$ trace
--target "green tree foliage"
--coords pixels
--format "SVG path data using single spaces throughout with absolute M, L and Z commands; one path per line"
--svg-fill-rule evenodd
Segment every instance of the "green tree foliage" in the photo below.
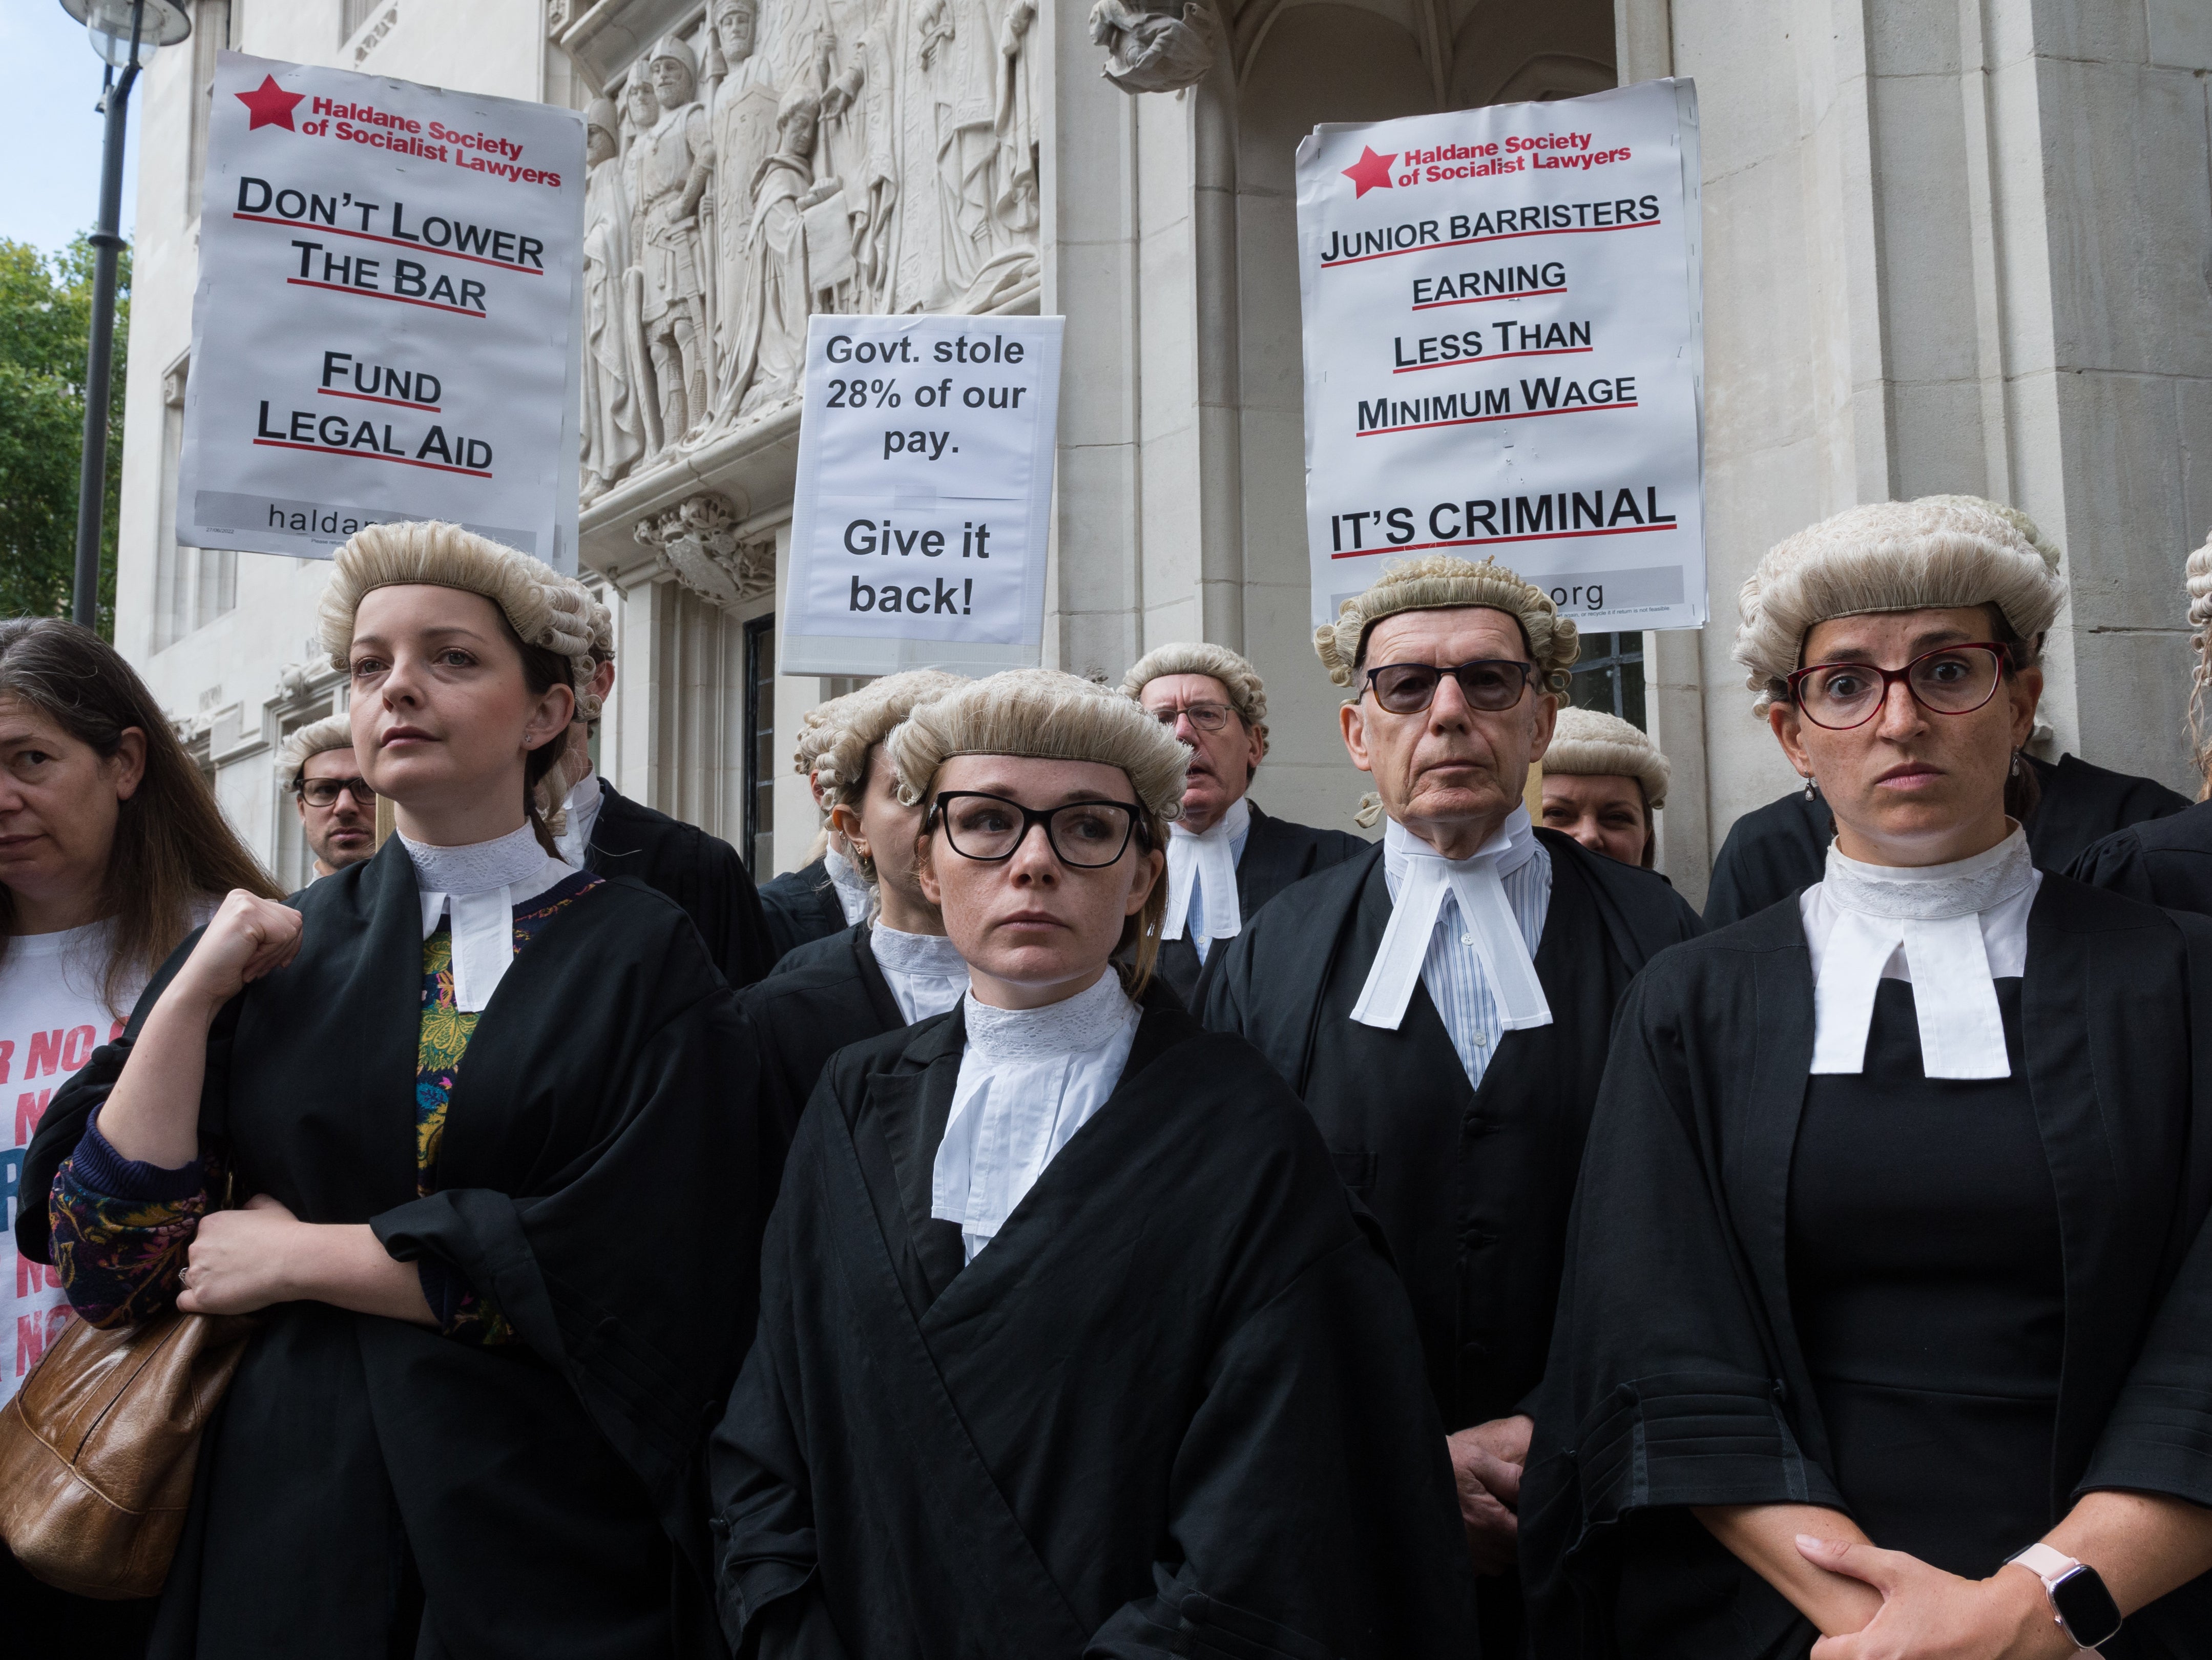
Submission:
M 82 235 L 66 251 L 49 258 L 32 246 L 0 239 L 0 616 L 69 615 L 70 606 L 94 252 Z M 100 632 L 112 639 L 131 266 L 127 248 L 119 263 L 98 615 Z

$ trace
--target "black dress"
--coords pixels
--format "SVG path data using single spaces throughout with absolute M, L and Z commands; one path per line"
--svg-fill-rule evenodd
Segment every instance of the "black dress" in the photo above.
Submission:
M 2094 845 L 2077 860 L 2071 873 L 2077 879 L 2166 908 L 2212 915 L 2212 802 L 2199 802 L 2179 813 L 2122 830 Z
M 586 856 L 585 869 L 594 874 L 629 877 L 669 897 L 690 916 L 706 945 L 710 958 L 732 986 L 738 988 L 761 979 L 774 965 L 775 956 L 753 879 L 735 848 L 697 828 L 622 796 L 601 779 L 601 802 Z
M 2212 1504 L 2212 922 L 2164 912 L 2046 873 L 2029 914 L 2026 976 L 1999 985 L 2014 1076 L 1992 1084 L 1920 1079 L 1910 991 L 1886 982 L 1863 1077 L 1813 1077 L 1813 970 L 1796 907 L 1784 905 L 1664 954 L 1624 1000 L 1577 1196 L 1559 1316 L 1522 1497 L 1522 1560 L 1541 1660 L 1742 1660 L 1804 1654 L 1814 1634 L 1791 1607 L 1694 1520 L 1690 1505 L 1795 1502 L 1846 1511 L 1875 1538 L 1978 1576 L 2039 1535 L 2087 1490 L 2124 1487 Z M 2199 1579 L 2133 1616 L 2107 1656 L 2212 1656 L 2212 1584 Z
M 687 916 L 665 897 L 621 878 L 603 883 L 553 919 L 515 958 L 478 1018 L 449 1098 L 435 1193 L 419 1194 L 416 1113 L 425 950 L 414 867 L 397 837 L 375 858 L 317 882 L 296 899 L 306 922 L 298 958 L 225 1004 L 210 1032 L 200 1122 L 202 1142 L 228 1153 L 241 1193 L 270 1193 L 307 1223 L 368 1224 L 397 1259 L 428 1259 L 497 1306 L 520 1341 L 480 1347 L 404 1322 L 301 1301 L 268 1309 L 202 1444 L 185 1534 L 166 1585 L 152 1652 L 163 1659 L 276 1653 L 380 1660 L 390 1654 L 482 1656 L 718 1655 L 705 1512 L 704 1445 L 753 1329 L 760 1232 L 781 1164 L 780 1114 L 749 1026 Z M 192 935 L 147 989 L 123 1038 L 99 1051 L 53 1100 L 27 1153 L 23 1191 L 44 1195 L 119 1074 L 141 1023 L 199 937 Z M 48 1207 L 19 1207 L 17 1239 L 27 1259 L 48 1259 Z
M 1826 851 L 1834 834 L 1833 816 L 1824 800 L 1806 800 L 1802 789 L 1742 816 L 1732 826 L 1714 863 L 1703 918 L 1714 929 L 1738 921 L 1822 879 Z M 2037 775 L 2041 793 L 2038 806 L 2024 824 L 2035 866 L 2045 871 L 2065 872 L 2096 842 L 2127 826 L 2169 817 L 2189 806 L 2185 799 L 2155 781 L 2096 767 L 2069 754 L 2054 764 L 2031 755 L 2024 757 Z
M 809 1101 L 830 1056 L 842 1048 L 900 1029 L 908 1024 L 870 945 L 871 925 L 866 922 L 800 946 L 786 956 L 774 974 L 740 994 L 740 1006 L 753 1021 L 769 1062 L 781 1082 L 784 1098 L 797 1107 Z
M 760 887 L 759 896 L 769 938 L 771 967 L 780 964 L 783 957 L 804 944 L 836 933 L 849 926 L 835 885 L 827 870 L 825 858 L 775 878 Z
M 1286 886 L 1318 872 L 1367 853 L 1372 843 L 1350 833 L 1299 824 L 1268 815 L 1252 801 L 1246 842 L 1236 866 L 1240 917 L 1248 921 Z M 1160 945 L 1155 972 L 1192 1008 L 1199 1006 L 1201 962 L 1188 933 Z M 1229 942 L 1216 942 L 1207 960 L 1218 958 Z
M 767 1240 L 760 1332 L 715 1440 L 714 1489 L 725 1627 L 742 1654 L 872 1660 L 1164 1660 L 1170 1655 L 1270 1660 L 1445 1660 L 1473 1654 L 1471 1582 L 1443 1441 L 1402 1294 L 1338 1184 L 1309 1117 L 1244 1043 L 1202 1030 L 1155 987 L 1114 1094 L 1048 1164 L 988 1247 L 967 1263 L 958 1225 L 932 1219 L 932 1175 L 966 1043 L 961 1010 L 837 1054 L 803 1118 Z

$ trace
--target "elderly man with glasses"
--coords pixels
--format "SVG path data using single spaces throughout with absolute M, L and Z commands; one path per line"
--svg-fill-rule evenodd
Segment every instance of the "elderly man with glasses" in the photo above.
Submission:
M 1201 1016 L 1210 1026 L 1241 1033 L 1271 1059 L 1316 1118 L 1342 1178 L 1382 1225 L 1415 1311 L 1431 1389 L 1443 1416 L 1481 1597 L 1484 1652 L 1512 1657 L 1526 1648 L 1515 1558 L 1519 1478 L 1530 1437 L 1527 1402 L 1542 1377 L 1559 1284 L 1569 1207 L 1619 997 L 1653 954 L 1700 931 L 1696 915 L 1658 876 L 1592 853 L 1560 832 L 1533 827 L 1522 799 L 1529 769 L 1547 746 L 1577 638 L 1549 596 L 1501 566 L 1435 555 L 1393 565 L 1316 636 L 1323 665 L 1352 696 L 1340 714 L 1349 757 L 1375 781 L 1362 821 L 1388 815 L 1382 845 L 1289 888 L 1224 951 L 1208 974 Z
M 352 747 L 349 717 L 341 713 L 309 723 L 289 733 L 281 750 L 278 769 L 281 784 L 292 793 L 317 879 L 370 858 L 375 851 L 374 824 L 376 795 L 360 775 Z
M 1201 974 L 1213 948 L 1239 933 L 1246 920 L 1291 884 L 1368 851 L 1369 843 L 1352 834 L 1296 824 L 1266 814 L 1247 793 L 1268 747 L 1265 684 L 1249 661 L 1223 646 L 1178 642 L 1151 651 L 1129 670 L 1121 689 L 1176 736 L 1190 752 L 1180 818 L 1170 828 L 1168 854 L 1169 894 L 1157 973 L 1194 1007 Z

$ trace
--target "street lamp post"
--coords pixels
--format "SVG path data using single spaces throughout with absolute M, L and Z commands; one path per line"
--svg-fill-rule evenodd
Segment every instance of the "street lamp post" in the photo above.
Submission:
M 158 48 L 183 40 L 190 33 L 190 21 L 174 0 L 60 0 L 65 11 L 86 26 L 95 52 L 108 66 L 100 106 L 106 119 L 97 227 L 88 240 L 95 250 L 72 599 L 72 619 L 88 629 L 95 624 L 100 550 L 106 457 L 115 295 L 119 249 L 119 211 L 129 94 L 139 70 Z

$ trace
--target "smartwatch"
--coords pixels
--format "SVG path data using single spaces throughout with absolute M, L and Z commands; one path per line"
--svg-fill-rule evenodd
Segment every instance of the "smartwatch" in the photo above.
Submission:
M 2042 1584 L 2061 1630 L 2081 1650 L 2096 1650 L 2118 1633 L 2124 1621 L 2117 1605 L 2096 1570 L 2039 1541 L 2007 1559 L 2007 1565 L 2018 1565 L 2034 1573 Z

